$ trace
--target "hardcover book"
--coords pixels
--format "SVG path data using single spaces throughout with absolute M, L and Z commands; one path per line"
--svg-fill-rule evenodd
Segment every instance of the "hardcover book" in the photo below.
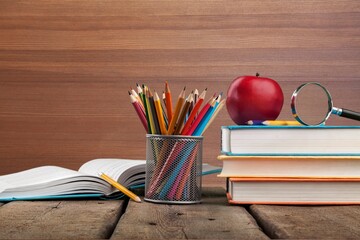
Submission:
M 282 177 L 303 178 L 307 177 L 326 178 L 360 178 L 360 156 L 233 156 L 221 155 L 217 158 L 223 162 L 223 167 L 219 177 Z
M 227 155 L 260 155 L 268 156 L 272 155 L 276 156 L 283 155 L 300 155 L 304 156 L 311 155 L 327 156 L 331 155 L 346 156 L 360 156 L 360 126 L 239 126 L 223 126 L 221 129 L 221 153 Z
M 228 187 L 229 187 L 227 195 L 230 204 L 289 204 L 312 205 L 337 205 L 360 204 L 360 178 L 335 179 L 301 178 L 228 178 Z

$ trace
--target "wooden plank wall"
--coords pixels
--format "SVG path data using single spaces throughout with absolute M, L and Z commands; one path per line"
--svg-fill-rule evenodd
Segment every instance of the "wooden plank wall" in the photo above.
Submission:
M 209 92 L 226 92 L 229 85 L 236 76 L 260 74 L 277 80 L 282 87 L 286 99 L 280 118 L 291 119 L 289 101 L 292 91 L 300 84 L 307 81 L 319 81 L 326 85 L 333 95 L 335 106 L 348 108 L 360 111 L 360 2 L 355 0 L 317 1 L 313 0 L 295 1 L 266 0 L 230 1 L 108 1 L 92 0 L 52 1 L 48 0 L 30 1 L 2 0 L 0 4 L 0 175 L 37 166 L 52 164 L 75 169 L 88 160 L 100 157 L 145 158 L 145 133 L 129 101 L 127 90 L 137 83 L 144 83 L 161 92 L 165 80 L 169 80 L 175 97 L 186 84 L 188 89 L 208 87 Z M 219 152 L 220 126 L 232 124 L 225 108 L 205 134 L 204 147 L 204 161 L 217 165 L 222 165 L 215 159 Z M 333 115 L 328 124 L 359 125 L 354 121 L 341 119 Z M 213 176 L 204 178 L 204 183 L 223 184 L 222 180 Z

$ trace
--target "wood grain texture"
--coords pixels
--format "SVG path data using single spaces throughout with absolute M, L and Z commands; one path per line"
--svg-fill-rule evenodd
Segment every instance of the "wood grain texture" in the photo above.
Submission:
M 29 202 L 21 201 L 8 203 L 0 207 L 0 216 L 4 220 L 0 222 L 0 238 L 3 239 L 91 239 L 104 239 L 110 237 L 115 227 L 122 212 L 124 201 L 102 201 L 91 200 L 87 201 L 39 201 Z
M 244 208 L 236 206 L 229 206 L 226 199 L 224 189 L 220 188 L 205 188 L 201 204 L 187 205 L 174 205 L 156 204 L 145 202 L 140 204 L 133 202 L 129 202 L 126 213 L 121 218 L 111 238 L 112 239 L 269 239 L 257 225 L 255 221 Z
M 207 87 L 210 93 L 225 91 L 236 76 L 259 74 L 278 80 L 284 92 L 285 102 L 280 119 L 291 119 L 289 100 L 292 92 L 300 84 L 307 81 L 319 81 L 328 87 L 334 98 L 334 105 L 359 111 L 360 95 L 360 3 L 354 0 L 342 1 L 243 1 L 102 1 L 98 0 L 88 1 L 16 1 L 4 0 L 0 4 L 0 175 L 49 164 L 78 169 L 83 162 L 100 157 L 111 157 L 145 159 L 145 133 L 128 99 L 127 90 L 137 83 L 144 83 L 161 92 L 167 79 L 175 96 L 186 85 L 188 89 L 203 89 Z M 224 108 L 205 134 L 203 154 L 205 162 L 220 165 L 216 158 L 219 153 L 220 135 L 220 126 L 234 124 Z M 360 123 L 332 116 L 327 124 L 342 125 L 356 125 Z M 203 184 L 223 185 L 224 181 L 213 176 L 206 179 Z
M 267 235 L 271 238 L 278 239 L 357 239 L 360 237 L 359 224 L 358 220 L 360 215 L 360 206 L 354 206 L 280 206 L 258 205 L 252 205 L 250 208 L 250 212 Z

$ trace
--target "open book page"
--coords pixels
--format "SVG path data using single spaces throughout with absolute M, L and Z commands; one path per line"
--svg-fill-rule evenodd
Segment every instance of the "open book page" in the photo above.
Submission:
M 77 177 L 75 176 L 83 175 L 76 171 L 54 166 L 43 166 L 11 174 L 0 176 L 0 192 L 6 189 L 27 188 L 31 186 L 41 184 L 45 184 L 54 181 L 66 178 Z
M 104 173 L 120 183 L 121 184 L 127 187 L 133 185 L 140 184 L 144 184 L 145 180 L 145 169 L 146 161 L 144 160 L 117 159 L 112 158 L 106 158 L 102 159 L 95 159 L 85 163 L 80 167 L 79 172 L 82 173 L 100 177 L 99 176 Z
M 48 196 L 48 197 L 61 195 L 76 194 L 110 194 L 112 189 L 109 184 L 105 181 L 97 177 L 87 175 L 71 170 L 54 166 L 43 166 L 16 173 L 0 176 L 0 200 L 7 201 L 7 200 L 24 199 L 30 199 Z

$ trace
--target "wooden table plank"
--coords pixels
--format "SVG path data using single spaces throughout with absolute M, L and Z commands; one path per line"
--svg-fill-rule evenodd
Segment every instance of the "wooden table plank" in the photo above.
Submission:
M 250 212 L 264 230 L 267 235 L 272 238 L 291 239 L 346 239 L 360 239 L 360 206 L 282 206 L 260 205 L 254 205 L 250 207 Z
M 115 227 L 122 212 L 123 201 L 104 201 L 91 200 L 87 201 L 37 201 L 29 202 L 21 201 L 8 203 L 0 207 L 0 230 L 0 239 L 70 239 L 109 238 Z
M 137 203 L 130 201 L 126 211 L 120 220 L 111 238 L 112 239 L 204 239 L 208 238 L 215 239 L 268 239 L 258 226 L 254 220 L 243 207 L 228 205 L 223 188 L 205 188 L 203 192 L 203 200 L 201 204 L 185 205 L 176 205 L 156 204 L 147 202 Z

